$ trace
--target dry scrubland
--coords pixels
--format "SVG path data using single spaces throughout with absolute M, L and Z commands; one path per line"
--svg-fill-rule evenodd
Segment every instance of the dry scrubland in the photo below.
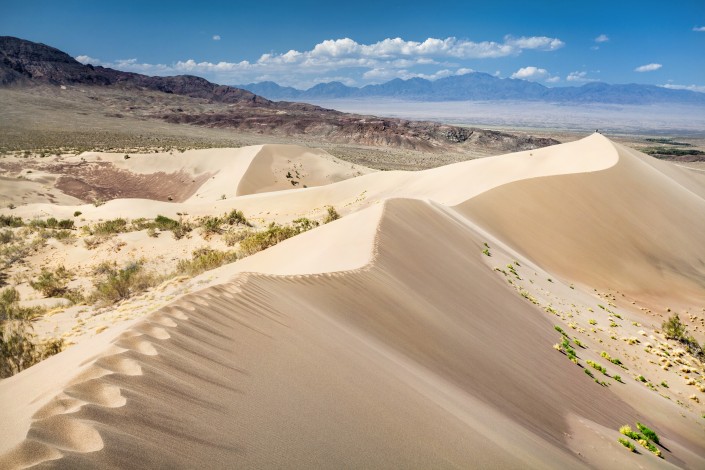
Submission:
M 386 467 L 486 466 L 544 468 L 705 467 L 705 384 L 702 345 L 705 335 L 705 175 L 648 156 L 596 134 L 577 142 L 415 172 L 375 171 L 310 148 L 278 145 L 202 150 L 154 147 L 149 155 L 122 147 L 118 153 L 91 152 L 30 157 L 9 148 L 3 160 L 2 213 L 0 233 L 3 268 L 2 308 L 6 375 L 50 357 L 0 383 L 3 422 L 13 423 L 0 431 L 0 466 L 55 465 L 72 468 L 142 466 L 323 466 Z M 74 172 L 119 175 L 111 184 L 68 185 Z

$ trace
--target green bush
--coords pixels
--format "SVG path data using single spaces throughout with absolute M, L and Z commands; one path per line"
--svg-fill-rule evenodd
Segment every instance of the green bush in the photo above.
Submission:
M 618 442 L 620 442 L 623 446 L 627 448 L 632 452 L 636 452 L 636 451 L 635 447 L 631 441 L 623 438 L 618 438 Z
M 636 423 L 637 427 L 646 438 L 652 441 L 657 444 L 659 444 L 659 438 L 657 434 L 651 429 L 639 422 Z

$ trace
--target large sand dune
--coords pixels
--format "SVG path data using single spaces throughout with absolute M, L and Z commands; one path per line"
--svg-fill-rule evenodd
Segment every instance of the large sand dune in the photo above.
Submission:
M 579 142 L 459 164 L 418 173 L 379 172 L 340 181 L 327 162 L 317 164 L 313 154 L 303 157 L 321 170 L 317 188 L 285 190 L 266 176 L 277 157 L 268 154 L 242 174 L 234 204 L 249 214 L 271 210 L 286 220 L 331 202 L 348 216 L 221 269 L 216 285 L 184 297 L 141 320 L 119 325 L 0 383 L 0 420 L 11 425 L 0 428 L 0 467 L 124 468 L 128 467 L 247 468 L 469 468 L 705 468 L 705 441 L 701 406 L 661 396 L 630 377 L 639 371 L 656 383 L 665 372 L 648 362 L 655 355 L 609 337 L 610 330 L 589 331 L 588 317 L 606 321 L 594 290 L 617 293 L 644 306 L 692 308 L 705 306 L 705 181 L 682 170 L 663 165 L 596 134 Z M 617 442 L 620 425 L 645 421 L 660 434 L 664 459 L 642 449 L 633 455 Z M 587 359 L 599 360 L 602 348 L 621 355 L 628 370 L 610 368 L 610 377 L 619 372 L 625 380 L 600 387 L 581 370 Z M 661 321 L 614 297 L 614 307 L 626 318 L 618 334 L 632 335 Z M 579 368 L 554 349 L 557 322 L 581 340 Z M 173 206 L 196 211 L 227 208 L 224 202 L 190 200 Z M 116 200 L 94 209 L 94 218 L 127 208 L 129 202 Z M 17 211 L 69 211 L 75 208 L 33 204 Z M 675 383 L 662 395 L 681 393 L 687 386 Z M 150 202 L 152 210 L 166 210 L 168 203 Z M 509 262 L 517 276 L 503 272 Z

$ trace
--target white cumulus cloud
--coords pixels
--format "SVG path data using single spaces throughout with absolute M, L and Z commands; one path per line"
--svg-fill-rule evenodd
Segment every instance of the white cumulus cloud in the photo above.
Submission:
M 605 34 L 601 34 L 595 38 L 594 41 L 594 42 L 599 43 L 609 42 L 609 37 Z
M 548 71 L 545 69 L 532 66 L 528 66 L 519 69 L 519 70 L 511 75 L 511 78 L 522 79 L 542 79 L 548 75 Z
M 662 64 L 655 63 L 652 63 L 644 65 L 635 68 L 634 71 L 639 72 L 648 72 L 657 70 L 661 68 Z
M 555 83 L 560 81 L 560 77 L 556 76 L 551 76 L 547 69 L 531 66 L 526 66 L 528 67 L 523 67 L 513 73 L 510 77 L 516 79 L 522 79 L 534 81 L 544 81 L 550 83 Z
M 221 36 L 216 34 L 217 35 L 213 35 L 212 38 L 213 41 L 219 41 L 221 40 Z
M 693 31 L 700 32 L 705 32 L 705 26 L 702 26 L 698 27 L 693 27 Z
M 463 62 L 469 60 L 488 59 L 519 55 L 528 50 L 549 52 L 564 47 L 564 42 L 557 38 L 542 36 L 526 36 L 516 37 L 508 35 L 500 41 L 472 41 L 453 37 L 441 38 L 429 38 L 423 41 L 405 40 L 401 38 L 388 38 L 369 44 L 359 43 L 351 38 L 329 39 L 316 44 L 310 50 L 264 53 L 256 60 L 210 62 L 191 59 L 180 60 L 170 64 L 148 64 L 132 59 L 104 62 L 85 56 L 80 56 L 80 60 L 128 71 L 160 75 L 186 73 L 203 75 L 219 83 L 242 84 L 267 76 L 284 85 L 301 86 L 311 83 L 316 77 L 329 76 L 347 77 L 361 83 L 388 78 L 402 78 L 421 77 L 433 79 L 456 74 L 468 73 L 471 69 Z M 220 36 L 215 35 L 212 40 L 219 40 Z

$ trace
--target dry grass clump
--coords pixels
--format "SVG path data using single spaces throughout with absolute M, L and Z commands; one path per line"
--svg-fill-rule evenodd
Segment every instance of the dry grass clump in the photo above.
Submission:
M 230 252 L 215 250 L 205 247 L 193 251 L 191 260 L 180 260 L 177 266 L 177 273 L 194 276 L 206 271 L 219 267 L 223 265 L 237 260 L 237 256 L 235 252 Z
M 24 308 L 19 306 L 20 294 L 13 288 L 6 288 L 0 294 L 0 378 L 9 377 L 52 355 L 56 354 L 63 349 L 63 339 L 54 339 L 43 342 L 38 341 L 33 331 L 31 320 L 42 313 L 40 308 Z
M 305 218 L 300 218 L 293 221 L 291 225 L 279 225 L 273 222 L 268 226 L 267 230 L 253 233 L 248 231 L 241 235 L 230 235 L 230 240 L 233 241 L 239 238 L 240 244 L 240 255 L 247 256 L 253 254 L 275 245 L 280 242 L 299 234 L 310 230 L 319 226 L 319 222 Z
M 206 238 L 213 234 L 221 234 L 225 232 L 223 226 L 241 226 L 250 227 L 252 226 L 241 211 L 234 209 L 229 213 L 225 214 L 221 217 L 215 216 L 206 216 L 201 219 L 200 223 L 203 233 Z
M 291 226 L 282 226 L 272 222 L 266 231 L 257 232 L 249 235 L 240 242 L 240 250 L 243 255 L 248 256 L 275 245 L 300 233 L 297 229 Z

